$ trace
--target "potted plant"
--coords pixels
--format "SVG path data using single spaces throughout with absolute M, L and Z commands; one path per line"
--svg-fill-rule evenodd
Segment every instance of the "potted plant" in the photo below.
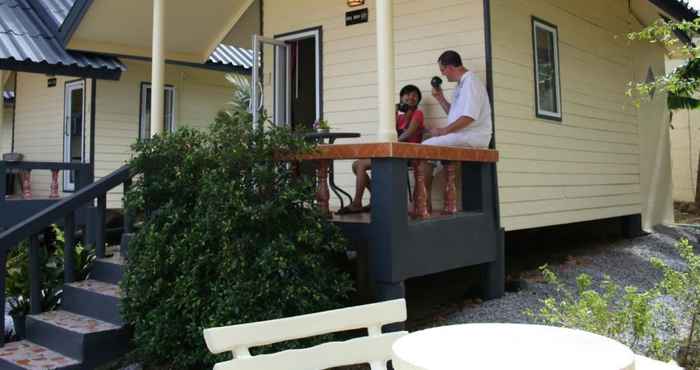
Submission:
M 318 132 L 323 133 L 327 133 L 330 131 L 330 127 L 327 121 L 322 119 L 323 120 L 319 120 L 314 123 L 314 129 Z

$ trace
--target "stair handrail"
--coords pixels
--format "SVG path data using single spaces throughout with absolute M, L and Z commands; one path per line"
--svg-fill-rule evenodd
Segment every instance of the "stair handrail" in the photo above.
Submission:
M 123 184 L 125 194 L 131 185 L 132 178 L 137 174 L 128 165 L 124 165 L 115 171 L 95 182 L 82 188 L 72 195 L 60 200 L 23 221 L 0 233 L 0 302 L 6 302 L 5 291 L 6 265 L 8 253 L 23 240 L 29 238 L 30 306 L 31 314 L 41 314 L 41 298 L 39 248 L 39 240 L 37 234 L 56 222 L 63 220 L 65 229 L 64 236 L 64 279 L 67 284 L 76 280 L 73 273 L 75 264 L 73 253 L 75 238 L 75 221 L 76 213 L 86 205 L 93 203 L 97 198 L 97 206 L 94 210 L 92 218 L 96 218 L 93 231 L 95 243 L 96 258 L 103 258 L 105 254 L 105 215 L 108 192 Z M 131 232 L 133 222 L 130 213 L 124 212 L 124 233 Z M 4 346 L 5 320 L 0 318 L 0 347 Z

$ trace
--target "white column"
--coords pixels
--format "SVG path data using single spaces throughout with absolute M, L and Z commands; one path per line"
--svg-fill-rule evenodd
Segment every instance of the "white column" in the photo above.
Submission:
M 378 90 L 378 112 L 379 124 L 377 138 L 378 142 L 393 142 L 397 141 L 397 136 L 395 126 L 394 85 L 395 85 L 394 41 L 393 18 L 393 0 L 376 0 L 377 36 L 377 58 Z
M 151 123 L 150 121 L 151 136 L 162 133 L 164 116 L 164 77 L 165 71 L 164 48 L 164 21 L 165 23 L 164 12 L 165 0 L 153 0 L 153 20 L 152 63 L 151 100 Z

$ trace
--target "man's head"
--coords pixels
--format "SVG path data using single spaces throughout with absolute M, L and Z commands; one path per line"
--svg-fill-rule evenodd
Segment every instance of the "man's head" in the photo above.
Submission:
M 463 66 L 461 57 L 457 52 L 452 50 L 449 50 L 442 53 L 438 59 L 438 66 L 442 75 L 446 77 L 448 81 L 453 82 L 458 82 L 461 78 L 463 74 L 468 70 Z

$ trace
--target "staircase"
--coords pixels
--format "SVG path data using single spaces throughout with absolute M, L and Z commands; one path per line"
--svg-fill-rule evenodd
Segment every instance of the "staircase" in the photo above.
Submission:
M 61 309 L 28 316 L 26 320 L 26 340 L 7 343 L 0 350 L 0 370 L 10 369 L 91 369 L 114 360 L 127 351 L 130 334 L 121 317 L 119 305 L 121 294 L 118 284 L 122 277 L 125 262 L 117 249 L 110 257 L 95 260 L 89 280 L 64 285 Z

